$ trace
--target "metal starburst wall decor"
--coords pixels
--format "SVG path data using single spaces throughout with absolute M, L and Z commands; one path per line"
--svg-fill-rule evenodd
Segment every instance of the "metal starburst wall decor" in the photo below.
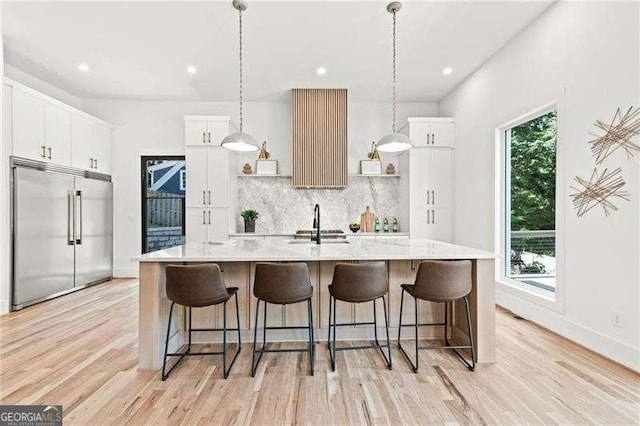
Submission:
M 640 151 L 640 146 L 631 140 L 640 134 L 640 108 L 635 108 L 632 106 L 623 114 L 620 108 L 617 109 L 611 124 L 607 124 L 600 121 L 596 121 L 595 126 L 604 131 L 604 135 L 591 134 L 597 138 L 590 141 L 592 154 L 596 159 L 596 164 L 600 164 L 610 155 L 618 149 L 622 149 L 626 152 L 627 158 L 632 158 L 635 152 Z
M 580 187 L 571 186 L 576 192 L 572 194 L 574 208 L 577 210 L 578 217 L 582 216 L 587 212 L 598 205 L 602 207 L 607 216 L 619 209 L 613 204 L 612 199 L 617 198 L 629 201 L 629 193 L 620 189 L 626 184 L 621 175 L 622 169 L 618 168 L 610 172 L 606 169 L 599 175 L 596 168 L 588 181 L 579 177 L 574 178 Z

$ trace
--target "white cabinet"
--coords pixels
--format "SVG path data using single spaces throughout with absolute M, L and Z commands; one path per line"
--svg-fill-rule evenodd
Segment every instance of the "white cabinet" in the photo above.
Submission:
M 230 122 L 229 117 L 203 117 L 187 116 L 185 120 L 185 136 L 186 184 L 186 242 L 227 240 L 232 229 L 235 233 L 235 172 L 236 168 L 231 166 L 236 157 L 220 145 L 220 141 L 230 132 Z M 212 137 L 209 144 L 209 133 Z
M 187 146 L 185 150 L 186 152 L 186 199 L 187 207 L 228 207 L 229 201 L 230 157 L 229 151 L 220 147 L 203 147 Z
M 220 146 L 223 138 L 229 134 L 229 117 L 225 116 L 187 116 L 185 119 L 185 144 L 188 146 L 201 146 L 205 145 L 212 146 Z
M 430 146 L 451 147 L 454 145 L 455 131 L 455 126 L 453 118 L 447 118 L 438 117 L 434 118 L 408 118 L 410 127 L 409 136 L 415 146 Z
M 6 116 L 9 130 L 8 134 L 12 148 L 12 155 L 105 173 L 111 173 L 111 147 L 112 131 L 111 126 L 74 108 L 9 79 L 5 79 L 5 86 L 7 111 Z
M 47 152 L 45 140 L 45 109 L 46 103 L 37 97 L 16 88 L 12 88 L 11 93 L 11 132 L 13 147 L 13 155 L 38 160 L 47 160 Z
M 110 174 L 111 172 L 111 148 L 112 130 L 110 126 L 91 117 L 80 114 L 72 114 L 72 163 L 74 167 Z
M 47 159 L 58 164 L 71 165 L 71 112 L 60 107 L 50 104 L 45 104 L 45 133 L 46 155 Z
M 400 186 L 401 208 L 400 215 L 402 227 L 408 225 L 411 238 L 424 239 L 432 239 L 447 242 L 451 241 L 451 211 L 453 200 L 453 151 L 450 146 L 417 146 L 401 155 L 398 160 L 402 171 Z M 416 134 L 415 126 L 421 133 L 424 128 L 425 121 L 417 121 L 416 126 L 410 121 L 410 134 Z

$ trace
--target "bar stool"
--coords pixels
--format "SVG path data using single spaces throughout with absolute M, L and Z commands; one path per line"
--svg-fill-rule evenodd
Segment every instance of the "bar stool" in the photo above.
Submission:
M 332 283 L 328 288 L 330 293 L 329 308 L 329 321 L 328 344 L 332 370 L 335 370 L 336 351 L 363 349 L 379 349 L 389 370 L 393 369 L 392 365 L 389 334 L 386 300 L 385 296 L 388 292 L 388 285 L 387 270 L 385 262 L 373 262 L 360 264 L 337 263 L 335 267 Z M 375 344 L 364 346 L 336 347 L 336 326 L 354 326 L 356 325 L 374 325 Z M 336 324 L 336 300 L 351 303 L 373 302 L 373 322 L 346 323 Z M 384 352 L 383 347 L 378 340 L 377 325 L 376 302 L 381 297 L 384 311 L 388 359 Z M 333 340 L 331 338 L 333 328 Z
M 467 260 L 457 261 L 425 261 L 420 264 L 414 285 L 402 284 L 402 290 L 398 337 L 398 345 L 406 359 L 416 373 L 418 372 L 419 356 L 419 349 L 451 349 L 472 372 L 475 367 L 476 358 L 469 306 L 467 296 L 471 291 L 472 286 L 471 271 L 471 262 Z M 464 299 L 470 340 L 470 345 L 451 345 L 447 337 L 448 325 L 448 304 L 461 299 Z M 418 299 L 433 302 L 445 302 L 445 316 L 444 323 L 418 324 Z M 419 326 L 445 326 L 445 346 L 428 346 L 420 347 L 418 341 L 418 330 Z M 415 327 L 415 365 L 411 360 L 408 354 L 400 343 L 402 327 Z M 405 291 L 414 298 L 415 324 L 402 324 L 403 301 Z M 470 364 L 457 349 L 471 349 L 471 362 Z
M 315 351 L 315 345 L 313 325 L 313 313 L 312 302 L 313 288 L 311 284 L 307 265 L 303 263 L 277 264 L 272 263 L 257 263 L 255 268 L 254 295 L 257 299 L 256 307 L 251 377 L 254 377 L 262 355 L 266 352 L 309 352 L 311 375 L 314 375 Z M 284 305 L 307 302 L 308 326 L 293 326 L 267 327 L 267 304 Z M 309 349 L 302 348 L 298 349 L 267 349 L 266 331 L 277 329 L 308 329 L 309 335 Z M 263 332 L 262 347 L 256 351 L 260 301 L 264 303 Z M 258 352 L 260 355 L 255 359 Z
M 162 381 L 166 380 L 169 375 L 186 356 L 223 355 L 223 375 L 226 379 L 241 350 L 241 344 L 237 287 L 226 287 L 220 268 L 217 264 L 201 264 L 199 265 L 166 266 L 166 290 L 168 299 L 172 302 L 170 308 L 165 345 L 162 373 Z M 185 352 L 168 353 L 168 348 L 173 310 L 175 303 L 188 308 L 188 340 L 187 347 Z M 196 308 L 216 305 L 223 304 L 223 328 L 206 329 L 192 328 L 192 308 Z M 205 352 L 191 352 L 192 336 L 193 331 L 197 332 L 208 331 L 223 331 L 223 351 Z M 238 348 L 229 366 L 227 368 L 227 331 L 238 331 Z M 227 328 L 227 302 L 235 295 L 237 328 Z M 181 357 L 165 374 L 167 357 Z

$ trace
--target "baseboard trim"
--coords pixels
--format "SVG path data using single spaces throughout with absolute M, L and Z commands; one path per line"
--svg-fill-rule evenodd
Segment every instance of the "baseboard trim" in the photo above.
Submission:
M 130 268 L 115 268 L 113 271 L 113 277 L 116 278 L 138 278 L 138 269 L 134 267 L 134 268 L 128 267 Z
M 640 350 L 571 321 L 567 320 L 564 316 L 537 304 L 525 300 L 516 296 L 497 290 L 496 295 L 496 304 L 531 322 L 591 351 L 635 372 L 640 373 Z
M 10 312 L 10 304 L 9 299 L 3 298 L 1 299 L 0 300 L 0 315 L 6 314 Z

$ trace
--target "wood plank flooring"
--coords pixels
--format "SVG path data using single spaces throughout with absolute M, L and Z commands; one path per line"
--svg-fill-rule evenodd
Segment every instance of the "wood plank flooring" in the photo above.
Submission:
M 387 371 L 379 353 L 372 350 L 340 352 L 336 372 L 330 372 L 325 342 L 317 344 L 316 376 L 308 375 L 308 355 L 299 353 L 265 354 L 256 378 L 250 378 L 251 349 L 247 343 L 228 380 L 222 380 L 221 357 L 195 357 L 185 360 L 164 383 L 156 372 L 137 372 L 137 282 L 133 280 L 117 280 L 0 317 L 0 404 L 63 404 L 65 424 L 440 424 L 640 424 L 640 376 L 583 348 L 502 310 L 497 311 L 497 364 L 479 366 L 473 373 L 466 370 L 450 353 L 442 351 L 421 351 L 420 374 L 413 374 L 397 349 L 393 350 L 394 371 Z

